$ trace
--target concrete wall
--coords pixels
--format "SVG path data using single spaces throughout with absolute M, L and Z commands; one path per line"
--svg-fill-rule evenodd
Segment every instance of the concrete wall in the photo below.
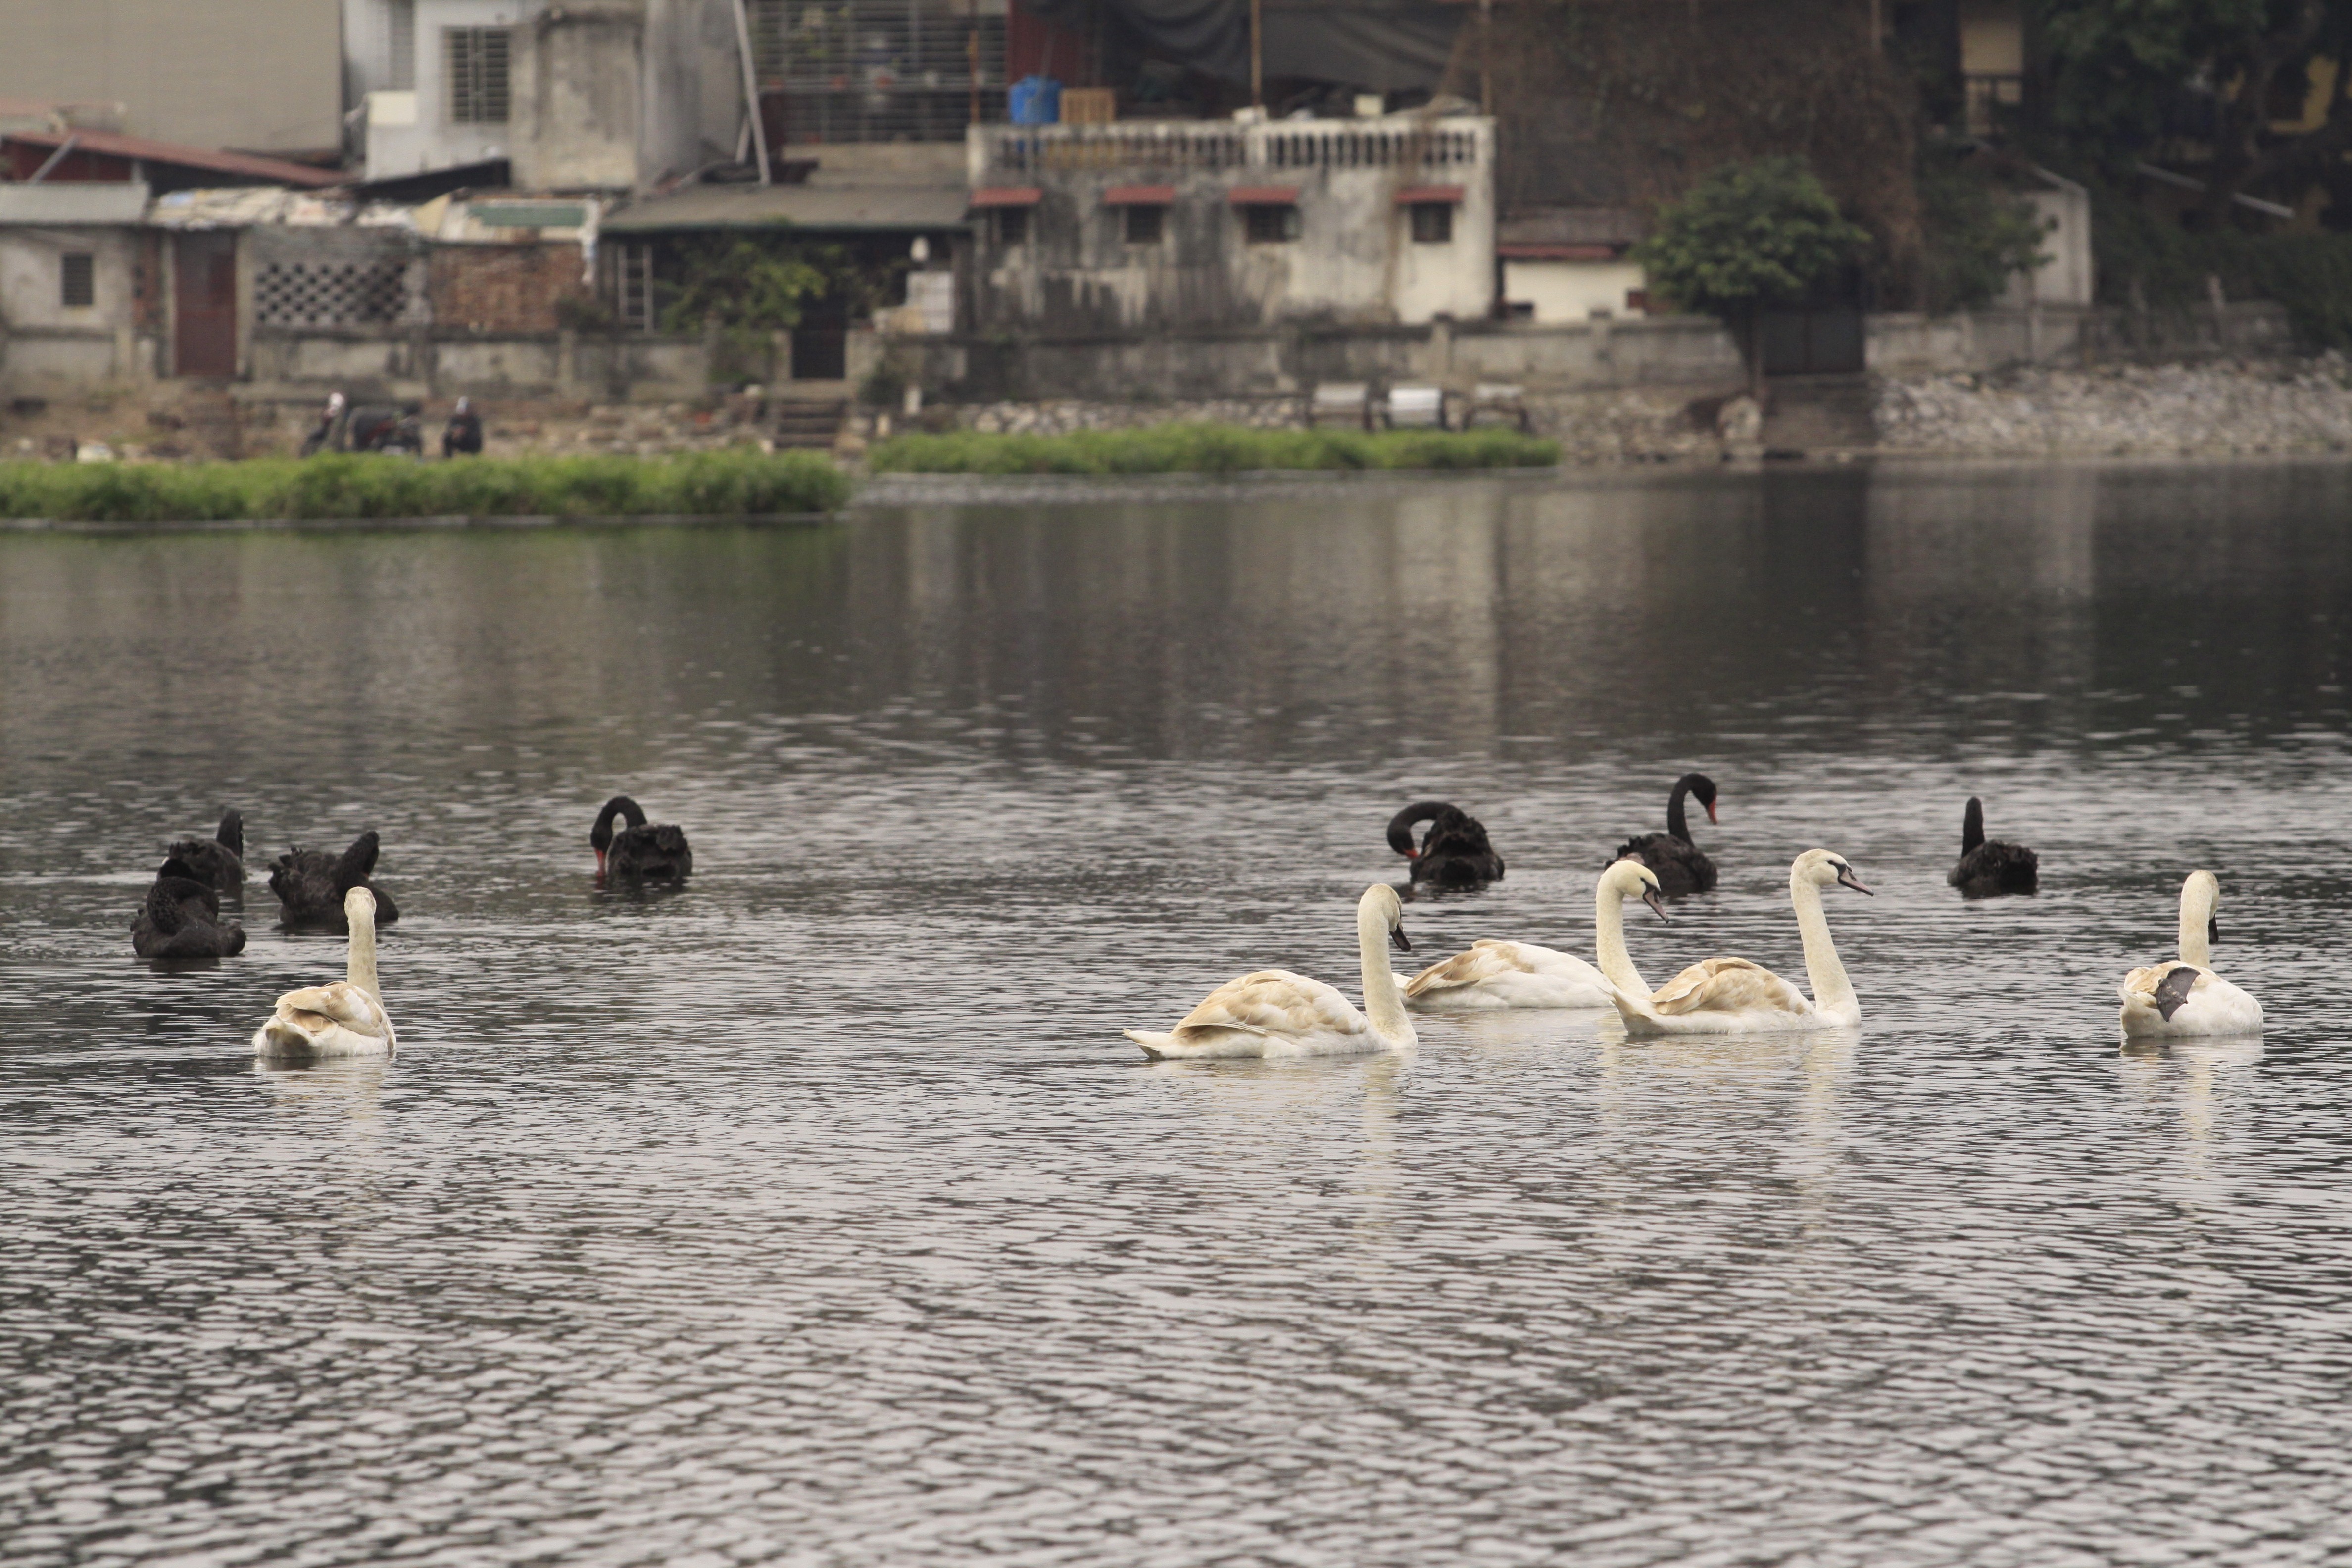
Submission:
M 1626 317 L 1553 324 L 1491 321 L 1351 327 L 1295 325 L 1213 333 L 1007 334 L 887 338 L 877 348 L 938 397 L 956 402 L 1069 398 L 1118 402 L 1299 395 L 1319 381 L 1517 383 L 1537 390 L 1591 390 L 1652 385 L 1706 387 L 1737 385 L 1744 379 L 1743 363 L 1729 335 L 1708 317 Z M 1867 319 L 1866 355 L 1870 370 L 1895 376 L 1988 371 L 2027 363 L 2065 364 L 2286 354 L 2294 346 L 2284 310 L 2273 304 L 2252 303 L 2174 317 L 2084 310 L 1991 310 L 1944 318 L 1890 312 Z
M 1621 316 L 1629 312 L 1628 294 L 1646 288 L 1645 270 L 1631 261 L 1504 261 L 1504 299 L 1513 303 L 1531 303 L 1534 321 L 1548 323 L 1586 321 L 1596 309 Z
M 329 150 L 342 144 L 341 40 L 338 0 L 238 0 L 193 5 L 183 0 L 0 0 L 0 98 L 122 103 L 128 133 L 206 147 L 282 152 Z
M 134 334 L 138 231 L 123 226 L 89 229 L 0 227 L 0 387 L 18 395 L 90 385 L 138 374 L 142 353 Z M 61 258 L 70 251 L 92 255 L 95 304 L 73 309 L 62 305 Z
M 647 334 L 580 336 L 570 333 L 480 333 L 444 329 L 289 329 L 260 327 L 254 331 L 250 355 L 257 395 L 300 398 L 339 389 L 356 396 L 406 398 L 458 395 L 549 395 L 652 402 L 688 400 L 710 391 L 710 346 L 704 338 Z
M 1913 313 L 1883 313 L 1868 318 L 1866 362 L 1874 373 L 1904 375 L 1993 370 L 2019 363 L 2084 364 L 2287 355 L 2295 350 L 2292 328 L 2284 308 L 2267 300 L 2228 304 L 2223 310 L 2137 313 L 2109 309 L 1996 310 L 1937 318 Z
M 1202 122 L 1029 128 L 972 127 L 966 145 L 973 186 L 1038 189 L 1024 243 L 1003 245 L 994 222 L 982 226 L 971 283 L 972 319 L 982 330 L 1034 327 L 1110 333 L 1144 329 L 1213 329 L 1315 319 L 1354 323 L 1484 317 L 1492 305 L 1495 211 L 1491 121 L 1391 117 L 1355 121 Z M 1295 189 L 1299 234 L 1295 239 L 1252 243 L 1233 193 L 1250 187 Z M 1399 194 L 1416 186 L 1460 186 L 1448 241 L 1416 242 Z M 1108 198 L 1125 186 L 1166 186 L 1173 193 L 1157 242 L 1129 244 L 1122 210 Z
M 1663 317 L 1550 325 L 1491 321 L 1343 327 L 1310 324 L 1223 332 L 968 336 L 891 339 L 886 351 L 937 396 L 965 401 L 1068 397 L 1108 401 L 1298 395 L 1320 381 L 1514 382 L 1555 388 L 1737 383 L 1741 362 L 1727 334 L 1710 319 Z

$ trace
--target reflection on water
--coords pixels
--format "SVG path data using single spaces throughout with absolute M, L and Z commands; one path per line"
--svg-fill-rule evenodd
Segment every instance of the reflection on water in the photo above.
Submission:
M 2352 624 L 2352 469 L 2316 468 L 1940 468 L 1267 488 L 1168 501 L 874 510 L 842 530 L 0 538 L 0 1434 L 10 1563 L 284 1557 L 315 1563 L 1130 1561 L 1936 1563 L 2339 1559 L 2346 1552 L 2347 1014 L 2344 639 Z M 1353 903 L 1368 881 L 1402 879 L 1381 829 L 1403 800 L 1452 797 L 1482 818 L 1511 868 L 1502 883 L 1409 910 L 1418 957 L 1499 935 L 1590 952 L 1594 874 L 1691 766 L 1722 785 L 1721 890 L 1629 935 L 1647 973 L 1727 952 L 1801 974 L 1788 861 L 1826 843 L 1880 892 L 1829 910 L 1866 1016 L 1859 1035 L 1639 1042 L 1594 1015 L 1430 1017 L 1409 1058 L 1145 1065 L 1117 1028 L 1165 1023 L 1226 977 L 1278 964 L 1356 990 Z M 238 805 L 256 858 L 377 828 L 404 917 L 382 940 L 398 1059 L 257 1070 L 246 1041 L 279 992 L 341 972 L 341 941 L 280 931 L 259 879 L 246 890 L 247 954 L 196 970 L 136 963 L 125 928 L 162 846 Z M 2202 863 L 2223 879 L 2221 969 L 2269 1008 L 2264 1040 L 2116 1050 L 2115 983 L 2171 942 L 2180 876 Z M 587 829 L 618 790 L 693 835 L 696 878 L 661 899 L 597 891 Z M 2042 897 L 1965 904 L 1945 884 L 1967 795 L 2043 858 Z

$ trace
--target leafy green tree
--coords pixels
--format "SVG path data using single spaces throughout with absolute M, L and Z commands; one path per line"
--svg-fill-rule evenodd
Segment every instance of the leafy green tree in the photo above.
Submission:
M 803 302 L 823 297 L 832 284 L 825 256 L 806 253 L 839 247 L 769 247 L 745 236 L 692 239 L 682 244 L 677 256 L 677 294 L 662 312 L 662 326 L 671 331 L 693 331 L 710 322 L 735 331 L 785 331 L 799 324 Z
M 2201 212 L 2210 227 L 2226 221 L 2234 197 L 2254 186 L 2308 184 L 2352 148 L 2352 71 L 2337 70 L 2321 122 L 2311 132 L 2279 133 L 2275 122 L 2302 120 L 2315 61 L 2352 56 L 2352 0 L 2038 0 L 2038 33 L 2049 79 L 2049 117 L 2054 128 L 2118 174 L 2166 131 L 2168 112 L 2195 102 L 2210 111 L 2212 162 Z
M 1761 390 L 1762 363 L 1759 326 L 1762 310 L 1796 302 L 1814 285 L 1850 263 L 1870 235 L 1841 215 L 1837 205 L 1801 158 L 1775 157 L 1721 166 L 1700 180 L 1680 200 L 1661 210 L 1656 230 L 1633 252 L 1653 287 L 1680 307 L 1716 315 L 1732 329 L 1749 362 L 1751 388 Z

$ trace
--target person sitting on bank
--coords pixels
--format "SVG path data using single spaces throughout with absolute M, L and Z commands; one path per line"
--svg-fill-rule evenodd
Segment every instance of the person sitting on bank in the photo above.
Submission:
M 483 448 L 483 431 L 480 417 L 474 410 L 468 397 L 459 397 L 445 431 L 442 443 L 445 460 L 458 455 L 479 455 Z

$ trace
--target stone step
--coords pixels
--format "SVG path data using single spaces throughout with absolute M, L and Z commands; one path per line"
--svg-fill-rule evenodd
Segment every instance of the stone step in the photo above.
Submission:
M 776 447 L 789 449 L 829 449 L 834 444 L 848 411 L 847 399 L 823 401 L 787 400 L 772 405 L 770 418 L 771 437 Z
M 1769 405 L 1760 438 L 1769 456 L 1797 456 L 1840 451 L 1867 450 L 1876 446 L 1875 392 L 1868 375 L 1788 378 L 1775 380 L 1770 385 Z

